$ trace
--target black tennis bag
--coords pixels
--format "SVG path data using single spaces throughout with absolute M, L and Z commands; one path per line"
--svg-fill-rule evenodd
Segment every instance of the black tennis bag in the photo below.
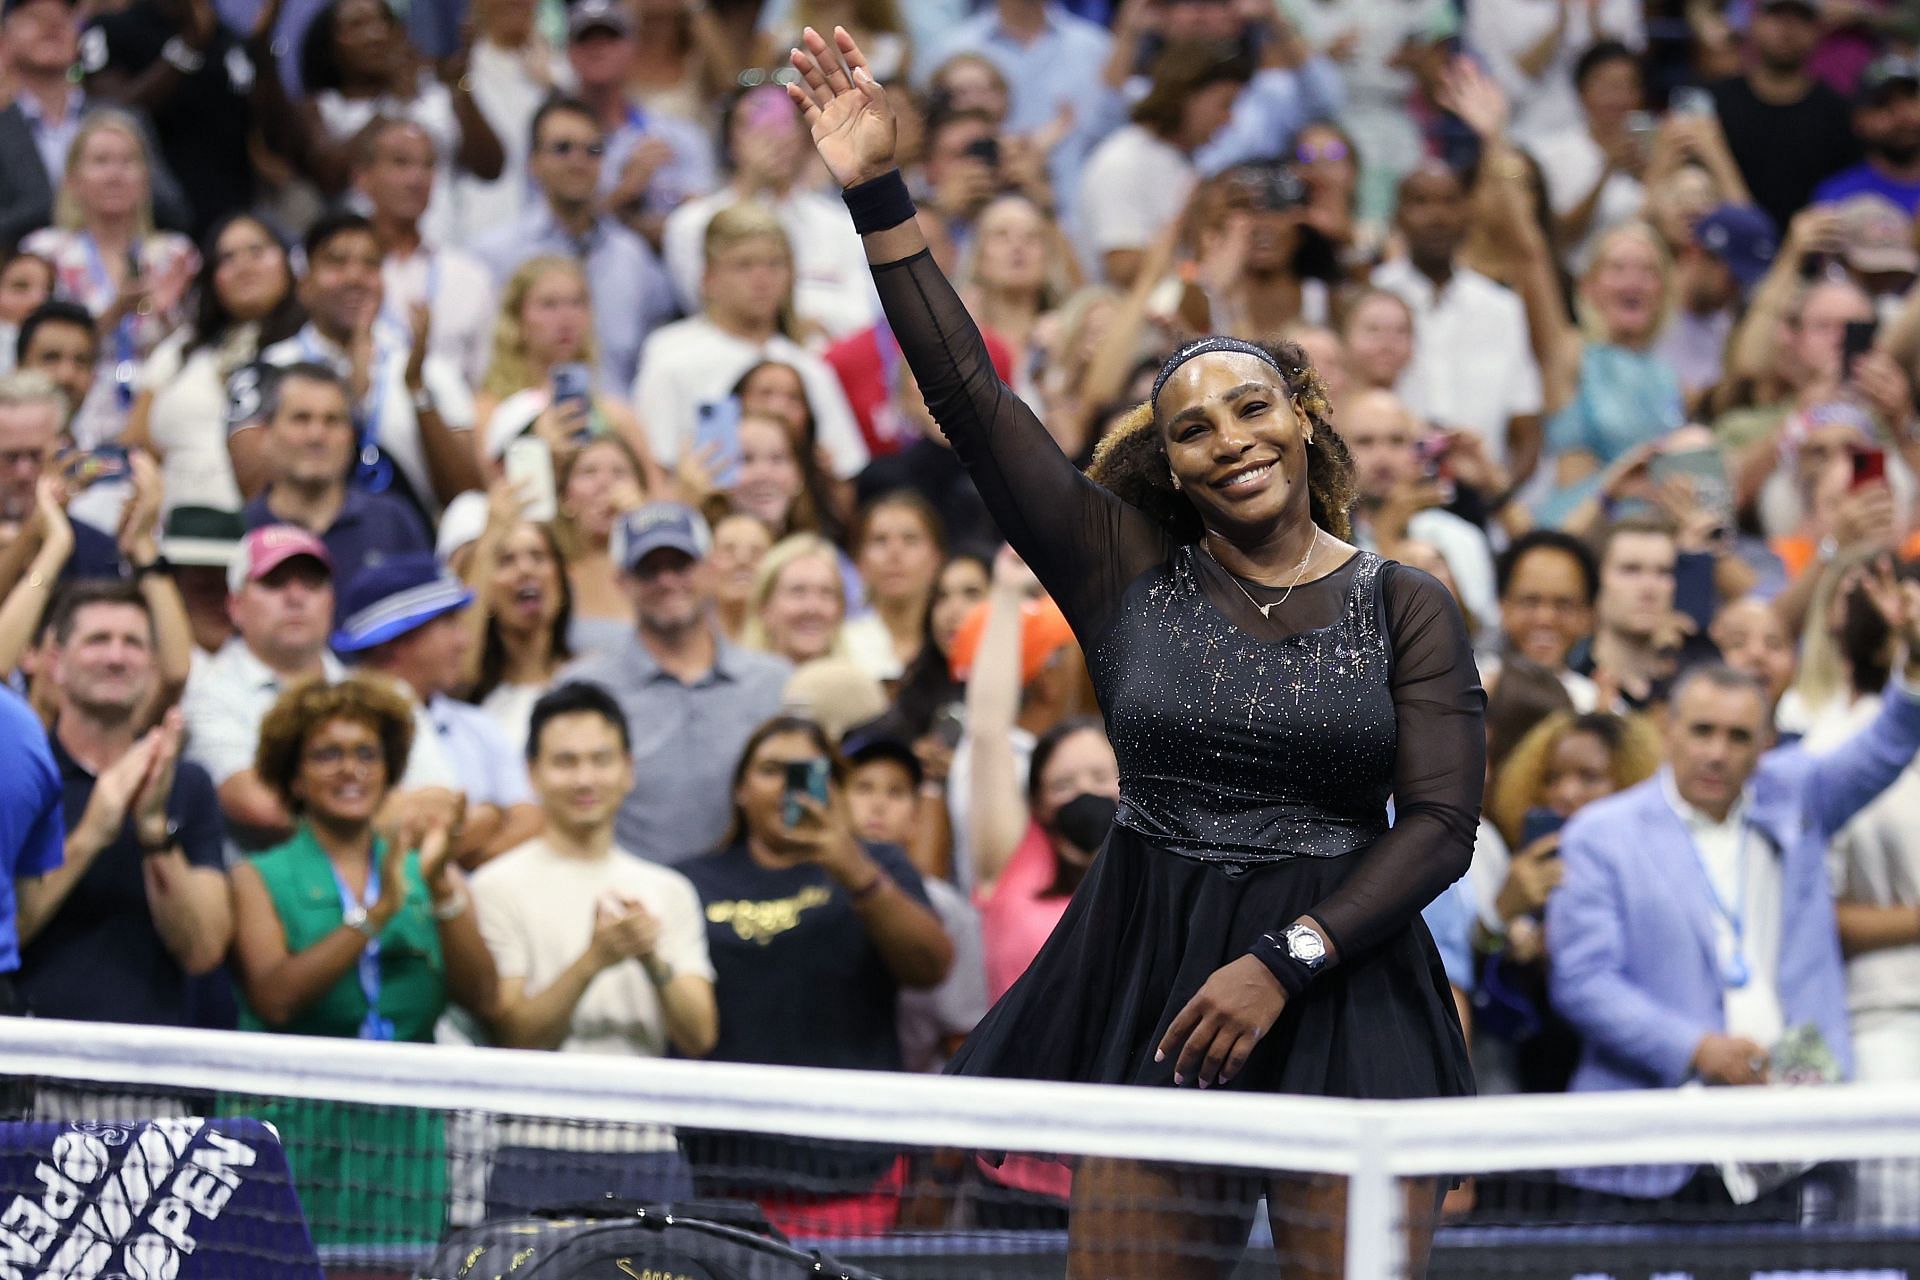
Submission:
M 444 1241 L 417 1280 L 802 1280 L 881 1280 L 872 1273 L 790 1245 L 751 1202 L 691 1201 L 672 1205 L 640 1206 L 616 1213 L 601 1205 L 584 1206 L 577 1215 L 501 1219 L 457 1232 Z

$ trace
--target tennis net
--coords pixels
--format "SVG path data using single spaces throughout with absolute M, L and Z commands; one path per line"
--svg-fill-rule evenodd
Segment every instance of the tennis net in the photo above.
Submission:
M 1920 1277 L 1920 1089 L 1887 1085 L 1381 1103 L 941 1078 L 10 1020 L 0 1035 L 0 1280 L 450 1276 L 506 1274 L 490 1262 L 505 1230 L 532 1237 L 538 1219 L 626 1216 L 639 1204 L 678 1203 L 681 1217 L 781 1230 L 794 1249 L 710 1275 L 862 1274 L 896 1280 L 942 1277 L 1339 1276 L 1376 1280 L 1419 1272 L 1438 1277 Z M 539 1280 L 602 1272 L 536 1271 Z

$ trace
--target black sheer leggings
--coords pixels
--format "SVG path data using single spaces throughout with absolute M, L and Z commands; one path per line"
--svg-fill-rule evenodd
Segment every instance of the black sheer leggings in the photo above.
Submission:
M 1280 1274 L 1290 1280 L 1337 1280 L 1345 1274 L 1346 1179 L 1330 1175 L 1259 1176 L 1119 1159 L 1088 1157 L 1079 1162 L 1074 1176 L 1070 1222 L 1067 1280 L 1227 1280 L 1244 1252 L 1255 1202 L 1264 1190 Z M 1437 1185 L 1433 1179 L 1406 1180 L 1404 1216 L 1409 1280 L 1424 1276 L 1439 1204 Z

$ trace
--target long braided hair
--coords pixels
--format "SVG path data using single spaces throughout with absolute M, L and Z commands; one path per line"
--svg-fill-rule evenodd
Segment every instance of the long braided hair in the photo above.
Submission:
M 1088 473 L 1095 482 L 1161 523 L 1178 542 L 1198 542 L 1205 532 L 1199 514 L 1183 493 L 1173 487 L 1168 456 L 1151 400 L 1134 407 L 1096 448 Z M 1325 384 L 1298 343 L 1283 341 L 1262 346 L 1278 363 L 1288 393 L 1312 424 L 1312 437 L 1306 446 L 1311 518 L 1319 526 L 1343 541 L 1351 537 L 1350 510 L 1356 496 L 1351 455 L 1332 423 L 1332 408 Z

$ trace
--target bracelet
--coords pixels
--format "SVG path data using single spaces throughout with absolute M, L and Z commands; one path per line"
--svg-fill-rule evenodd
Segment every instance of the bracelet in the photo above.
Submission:
M 182 75 L 189 76 L 196 74 L 205 66 L 205 55 L 194 49 L 181 37 L 177 35 L 167 39 L 160 52 L 161 59 Z
M 158 555 L 142 564 L 131 564 L 131 576 L 136 582 L 157 573 L 163 573 L 170 570 L 171 566 L 164 555 Z
M 465 914 L 469 908 L 469 898 L 464 894 L 455 892 L 445 904 L 435 902 L 431 910 L 436 921 L 445 922 L 456 919 Z
M 848 208 L 856 231 L 862 235 L 885 231 L 914 219 L 916 208 L 900 171 L 896 168 L 878 177 L 843 190 L 842 197 Z

